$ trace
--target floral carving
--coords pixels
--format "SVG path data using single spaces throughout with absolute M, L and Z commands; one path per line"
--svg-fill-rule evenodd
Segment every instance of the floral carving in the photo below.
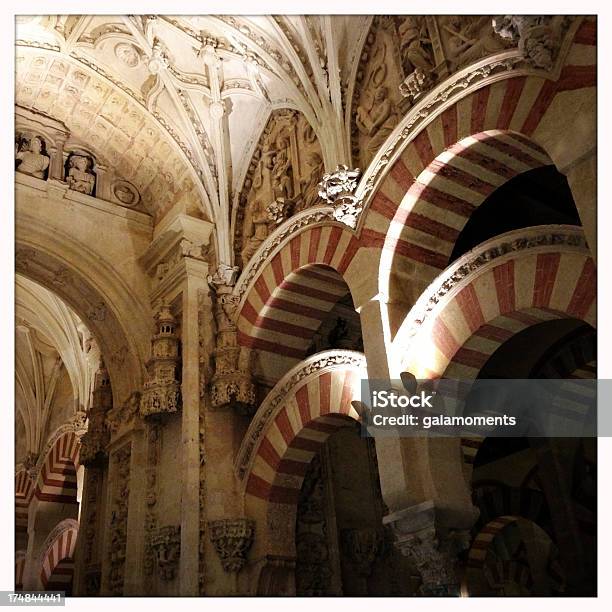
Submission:
M 360 175 L 360 168 L 350 169 L 345 165 L 339 165 L 334 172 L 325 174 L 319 184 L 319 194 L 321 198 L 333 206 L 333 218 L 353 229 L 355 228 L 362 209 L 361 203 L 357 200 L 353 194 L 357 186 L 357 182 Z
M 254 537 L 255 527 L 254 521 L 245 518 L 225 519 L 208 522 L 210 538 L 221 561 L 223 568 L 226 572 L 239 572 L 245 565 L 247 558 L 248 552 L 252 545 Z

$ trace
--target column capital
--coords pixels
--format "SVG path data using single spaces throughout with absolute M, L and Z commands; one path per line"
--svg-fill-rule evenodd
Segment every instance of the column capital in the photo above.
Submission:
M 470 529 L 465 524 L 465 516 L 457 517 L 458 528 L 451 526 L 448 521 L 441 518 L 443 514 L 437 510 L 433 501 L 429 500 L 383 517 L 383 524 L 390 526 L 396 540 L 395 546 L 414 563 L 422 578 L 421 592 L 428 595 L 458 595 L 460 583 L 458 568 L 459 555 L 470 546 Z M 472 523 L 477 515 L 477 510 L 473 508 L 473 514 Z

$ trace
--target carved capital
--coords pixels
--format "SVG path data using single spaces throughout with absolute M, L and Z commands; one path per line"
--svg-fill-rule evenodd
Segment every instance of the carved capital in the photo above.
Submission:
M 383 523 L 390 526 L 395 538 L 395 546 L 414 563 L 422 578 L 421 592 L 427 595 L 458 595 L 460 582 L 457 567 L 460 553 L 469 548 L 470 536 L 469 528 L 454 529 L 442 526 L 433 501 L 428 501 L 383 517 Z
M 217 284 L 215 288 L 214 314 L 217 330 L 214 354 L 215 369 L 211 384 L 211 403 L 214 408 L 219 408 L 231 405 L 247 413 L 252 411 L 256 402 L 255 386 L 251 376 L 251 355 L 249 350 L 239 346 L 237 338 L 237 327 L 234 321 L 235 312 L 240 298 L 232 292 L 232 288 L 226 284 Z
M 236 519 L 225 519 L 214 521 L 208 523 L 211 541 L 214 545 L 224 570 L 227 572 L 239 572 L 245 565 L 247 558 L 248 552 L 252 545 L 254 538 L 255 525 L 253 520 L 243 518 Z
M 231 266 L 221 263 L 213 275 L 209 275 L 207 279 L 209 285 L 216 289 L 221 286 L 225 286 L 230 287 L 234 285 L 237 279 L 239 270 L 239 266 Z

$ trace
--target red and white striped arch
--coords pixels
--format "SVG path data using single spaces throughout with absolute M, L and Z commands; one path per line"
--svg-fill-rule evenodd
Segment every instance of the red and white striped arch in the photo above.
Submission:
M 550 127 L 558 127 L 558 120 L 549 125 L 560 101 L 557 97 L 566 92 L 596 87 L 596 69 L 595 24 L 585 20 L 576 32 L 558 79 L 552 80 L 534 76 L 509 76 L 497 75 L 495 82 L 487 84 L 469 93 L 432 118 L 430 122 L 403 145 L 399 153 L 384 171 L 384 175 L 367 201 L 363 228 L 369 241 L 384 239 L 389 226 L 405 195 L 416 179 L 439 155 L 470 136 L 491 130 L 518 133 L 543 146 L 540 136 L 564 138 L 563 130 L 556 130 L 557 134 L 548 134 Z M 498 174 L 495 151 L 484 149 L 485 159 L 477 155 L 470 161 L 477 167 L 487 168 L 489 158 L 493 157 L 491 169 L 494 176 Z
M 393 214 L 384 243 L 380 272 L 381 289 L 393 303 L 406 299 L 410 304 L 448 264 L 452 251 L 461 231 L 474 211 L 498 188 L 515 176 L 538 167 L 553 164 L 543 149 L 519 133 L 495 129 L 473 134 L 446 148 L 417 175 L 402 199 L 398 208 L 390 207 L 387 213 Z M 425 132 L 421 132 L 414 142 L 419 140 Z M 410 294 L 406 295 L 405 287 L 410 287 Z
M 337 302 L 350 291 L 342 276 L 357 248 L 357 241 L 354 235 L 337 225 L 311 227 L 292 237 L 270 260 L 254 278 L 241 303 L 237 319 L 239 343 L 243 346 L 258 350 L 261 355 L 260 362 L 265 362 L 265 353 L 273 354 L 276 358 L 267 364 L 266 378 L 276 380 L 306 355 L 314 334 Z
M 530 537 L 537 537 L 542 553 L 546 555 L 545 568 L 551 579 L 557 583 L 557 587 L 561 587 L 564 581 L 561 568 L 556 560 L 556 547 L 548 534 L 540 527 L 527 518 L 515 515 L 503 515 L 486 524 L 475 537 L 468 554 L 467 565 L 462 586 L 463 596 L 478 595 L 490 595 L 501 594 L 496 590 L 504 588 L 504 584 L 513 583 L 524 588 L 525 594 L 530 593 L 534 585 L 531 569 L 526 563 L 518 563 L 511 558 L 504 559 L 504 555 L 511 556 L 513 548 L 517 547 L 516 534 L 510 534 L 509 530 L 518 528 L 520 532 L 522 526 L 530 525 Z M 548 543 L 548 550 L 543 549 L 544 543 Z M 531 534 L 534 529 L 537 535 Z M 522 542 L 522 532 L 520 537 Z
M 35 494 L 38 500 L 65 503 L 77 503 L 77 472 L 80 444 L 76 435 L 72 432 L 66 432 L 57 439 L 48 453 L 39 474 L 36 485 Z
M 330 350 L 312 357 L 286 375 L 270 393 L 259 409 L 244 439 L 239 455 L 248 467 L 243 474 L 244 488 L 247 500 L 255 499 L 276 504 L 295 506 L 305 473 L 312 458 L 331 434 L 339 428 L 359 419 L 358 415 L 351 405 L 351 401 L 360 398 L 360 380 L 366 376 L 365 359 L 362 354 L 349 351 Z M 248 460 L 244 457 L 248 448 Z
M 44 591 L 50 587 L 50 578 L 54 576 L 54 582 L 56 582 L 54 573 L 61 562 L 60 571 L 57 575 L 57 581 L 62 582 L 59 575 L 69 576 L 71 582 L 73 569 L 73 560 L 77 537 L 77 525 L 75 520 L 65 520 L 65 528 L 59 530 L 57 535 L 48 547 L 43 557 L 40 578 Z M 57 584 L 52 586 L 57 589 Z
M 486 594 L 479 592 L 485 584 L 491 588 L 500 587 L 506 582 L 514 582 L 524 587 L 529 591 L 534 584 L 528 567 L 514 563 L 509 559 L 501 559 L 495 554 L 493 563 L 488 557 L 490 551 L 495 551 L 495 541 L 503 537 L 504 531 L 511 525 L 517 524 L 520 518 L 516 516 L 501 516 L 489 522 L 476 536 L 468 553 L 467 569 L 464 581 L 464 589 L 468 591 L 470 595 L 477 594 Z M 472 592 L 474 583 L 478 585 L 478 592 Z M 487 567 L 489 575 L 485 575 L 485 567 Z M 499 549 L 504 550 L 503 545 Z
M 491 353 L 508 335 L 538 321 L 560 316 L 573 317 L 595 325 L 596 289 L 596 273 L 593 261 L 584 247 L 549 245 L 535 246 L 493 258 L 454 284 L 452 280 L 457 271 L 483 254 L 490 253 L 496 246 L 522 236 L 534 238 L 539 234 L 556 233 L 580 234 L 579 230 L 563 226 L 542 226 L 508 233 L 487 242 L 461 258 L 440 275 L 407 316 L 393 343 L 393 354 L 403 370 L 408 370 L 420 378 L 440 378 L 453 363 L 453 373 L 472 378 Z M 434 301 L 436 305 L 423 317 L 423 306 Z M 438 291 L 448 283 L 455 285 L 441 297 Z
M 574 108 L 587 91 L 593 92 L 596 82 L 595 24 L 585 20 L 577 30 L 558 78 L 554 81 L 534 76 L 496 76 L 494 82 L 489 82 L 472 91 L 436 115 L 405 143 L 384 170 L 384 174 L 366 202 L 360 233 L 361 248 L 372 249 L 372 257 L 381 257 L 381 271 L 378 290 L 389 296 L 390 300 L 410 305 L 439 271 L 445 267 L 457 236 L 472 212 L 493 190 L 521 172 L 553 162 L 545 151 L 567 150 L 567 134 L 557 128 L 560 116 L 572 116 Z M 371 167 L 374 172 L 381 164 L 375 161 Z M 396 278 L 392 284 L 390 277 L 392 269 Z M 410 286 L 406 288 L 405 277 L 410 278 Z M 367 186 L 368 174 L 361 183 Z
M 32 480 L 26 470 L 22 469 L 17 474 L 15 478 L 15 500 L 16 522 L 16 531 L 26 531 L 28 526 L 28 513 L 29 505 L 34 493 L 34 486 Z

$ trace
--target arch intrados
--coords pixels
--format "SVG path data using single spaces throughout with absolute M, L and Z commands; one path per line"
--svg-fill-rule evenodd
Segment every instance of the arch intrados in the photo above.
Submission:
M 126 301 L 125 308 L 142 313 L 142 321 L 148 320 L 148 313 L 143 313 L 140 305 L 120 279 L 99 259 L 94 260 L 86 248 L 79 245 L 64 232 L 58 237 L 57 229 L 53 231 L 54 237 L 45 236 L 44 231 L 36 232 L 37 244 L 31 239 L 16 238 L 16 272 L 50 291 L 72 308 L 89 329 L 97 341 L 108 368 L 113 390 L 113 401 L 118 404 L 125 400 L 135 388 L 139 388 L 143 379 L 142 365 L 144 356 L 134 337 L 129 337 L 121 324 L 116 305 L 118 301 Z M 63 246 L 63 255 L 51 251 L 41 245 L 50 240 Z M 67 270 L 69 281 L 60 277 L 63 270 Z M 102 281 L 107 283 L 110 290 L 105 291 L 101 286 Z

